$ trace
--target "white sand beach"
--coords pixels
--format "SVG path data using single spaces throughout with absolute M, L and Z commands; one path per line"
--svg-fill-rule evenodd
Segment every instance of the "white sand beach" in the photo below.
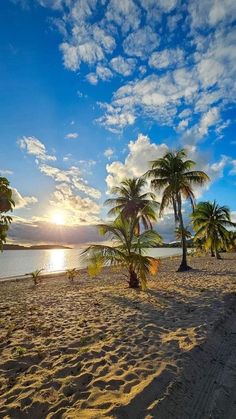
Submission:
M 1 282 L 0 311 L 1 315 L 0 342 L 1 353 L 0 364 L 0 417 L 13 419 L 34 418 L 90 418 L 205 419 L 209 418 L 232 419 L 236 417 L 236 254 L 222 254 L 223 260 L 218 260 L 208 257 L 190 257 L 190 264 L 195 269 L 186 273 L 176 273 L 178 258 L 163 259 L 156 279 L 149 281 L 149 291 L 146 293 L 129 289 L 121 272 L 107 269 L 96 278 L 90 278 L 83 270 L 73 284 L 63 277 L 44 279 L 39 287 L 34 287 L 31 280 Z

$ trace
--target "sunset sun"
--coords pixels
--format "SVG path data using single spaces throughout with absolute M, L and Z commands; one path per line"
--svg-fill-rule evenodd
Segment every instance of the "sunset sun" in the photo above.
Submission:
M 53 214 L 51 219 L 53 224 L 60 225 L 64 225 L 65 221 L 64 216 L 62 213 L 55 213 Z

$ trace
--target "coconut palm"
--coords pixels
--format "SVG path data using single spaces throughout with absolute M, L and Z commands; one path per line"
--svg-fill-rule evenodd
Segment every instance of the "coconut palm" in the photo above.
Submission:
M 120 185 L 112 188 L 111 193 L 117 197 L 111 198 L 105 201 L 105 205 L 108 205 L 112 207 L 108 213 L 108 215 L 113 216 L 119 216 L 120 213 L 128 219 L 138 219 L 138 223 L 136 225 L 138 235 L 140 231 L 142 226 L 145 230 L 152 229 L 152 223 L 156 221 L 157 217 L 156 213 L 156 209 L 159 208 L 159 203 L 155 199 L 155 194 L 150 192 L 143 192 L 143 190 L 147 184 L 146 180 L 143 178 L 125 178 Z
M 229 234 L 227 246 L 227 250 L 235 251 L 236 249 L 236 232 L 234 231 L 229 231 Z
M 1 250 L 3 249 L 3 245 L 6 241 L 9 225 L 13 219 L 9 216 L 5 215 L 6 212 L 11 211 L 12 211 L 14 206 L 15 206 L 14 200 L 12 198 L 12 189 L 8 186 L 10 185 L 9 181 L 5 178 L 4 177 L 0 177 L 0 246 Z
M 187 264 L 187 247 L 186 238 L 184 232 L 185 230 L 182 213 L 182 199 L 189 200 L 194 209 L 195 199 L 193 188 L 193 186 L 201 186 L 210 179 L 204 171 L 194 170 L 193 169 L 196 164 L 194 161 L 187 159 L 187 152 L 183 149 L 178 151 L 166 153 L 163 157 L 151 162 L 151 169 L 144 176 L 151 179 L 151 186 L 157 191 L 162 193 L 162 199 L 160 205 L 160 216 L 168 206 L 173 206 L 175 222 L 179 227 L 182 232 L 182 260 L 178 271 L 183 271 L 191 269 Z
M 127 272 L 129 287 L 133 288 L 137 288 L 141 285 L 144 290 L 146 287 L 146 278 L 149 273 L 155 274 L 159 264 L 159 260 L 155 258 L 147 256 L 145 253 L 147 248 L 154 247 L 161 242 L 161 238 L 159 234 L 153 230 L 148 230 L 139 235 L 136 234 L 138 219 L 129 220 L 122 214 L 111 223 L 98 225 L 101 234 L 106 235 L 109 240 L 112 240 L 113 245 L 95 244 L 88 247 L 83 253 L 87 260 L 89 273 L 93 276 L 99 273 L 104 266 L 116 266 L 123 267 Z
M 40 275 L 43 270 L 44 269 L 38 269 L 40 270 L 36 270 L 30 273 L 29 274 L 33 280 L 35 286 L 39 284 L 41 282 L 41 278 Z
M 194 231 L 196 232 L 194 240 L 201 239 L 203 243 L 205 250 L 210 250 L 212 255 L 219 259 L 220 257 L 219 250 L 228 246 L 230 237 L 230 233 L 227 229 L 227 227 L 231 228 L 236 226 L 236 224 L 231 221 L 230 212 L 229 208 L 225 206 L 221 206 L 215 202 L 200 202 L 196 207 L 192 215 L 192 219 Z

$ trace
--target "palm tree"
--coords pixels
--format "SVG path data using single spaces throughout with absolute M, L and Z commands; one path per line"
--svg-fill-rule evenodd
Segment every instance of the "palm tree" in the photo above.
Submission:
M 29 276 L 30 274 L 32 278 L 35 286 L 39 284 L 41 282 L 41 278 L 40 275 L 43 270 L 44 269 L 38 269 L 40 270 L 36 270 L 30 273 Z
M 218 259 L 220 259 L 219 250 L 228 246 L 230 237 L 230 233 L 227 229 L 227 227 L 235 227 L 236 224 L 231 221 L 230 212 L 229 208 L 225 206 L 221 206 L 215 202 L 200 202 L 196 207 L 192 215 L 193 227 L 196 233 L 194 240 L 201 239 L 203 243 L 205 250 L 210 250 L 212 256 L 214 256 Z
M 159 260 L 155 258 L 147 256 L 145 253 L 147 248 L 154 247 L 161 242 L 161 238 L 159 234 L 153 230 L 148 230 L 139 235 L 136 232 L 138 220 L 136 219 L 131 220 L 126 218 L 122 214 L 111 223 L 98 225 L 101 235 L 107 235 L 108 239 L 113 241 L 114 245 L 112 246 L 101 244 L 94 244 L 88 247 L 83 253 L 87 260 L 88 264 L 89 273 L 93 276 L 99 273 L 104 266 L 117 266 L 125 268 L 127 272 L 129 287 L 134 288 L 139 288 L 141 282 L 142 289 L 146 289 L 146 278 L 149 273 L 155 274 L 159 264 Z
M 12 211 L 14 206 L 15 206 L 14 200 L 12 198 L 12 189 L 8 186 L 10 185 L 9 181 L 5 178 L 4 177 L 0 177 L 0 246 L 1 250 L 3 249 L 3 245 L 6 241 L 6 240 L 10 222 L 11 223 L 12 219 L 11 217 L 6 215 L 2 215 L 4 212 L 4 214 L 9 211 Z
M 186 151 L 183 149 L 178 151 L 166 153 L 163 157 L 151 162 L 151 169 L 144 176 L 151 179 L 151 186 L 158 191 L 162 191 L 162 198 L 160 206 L 160 214 L 161 216 L 165 209 L 171 205 L 173 206 L 175 222 L 179 227 L 182 233 L 182 260 L 178 271 L 185 271 L 191 269 L 187 264 L 187 247 L 186 238 L 184 232 L 185 230 L 182 213 L 182 200 L 185 199 L 189 200 L 193 208 L 195 204 L 195 198 L 192 186 L 201 186 L 210 179 L 204 171 L 193 170 L 193 168 L 196 164 L 194 161 L 187 159 Z
M 236 232 L 234 231 L 229 231 L 229 235 L 227 247 L 228 250 L 235 251 L 236 249 Z
M 79 270 L 75 268 L 71 268 L 73 269 L 67 269 L 66 273 L 67 275 L 67 277 L 70 282 L 74 282 L 75 277 L 79 274 Z
M 120 186 L 113 187 L 111 191 L 112 195 L 113 193 L 117 197 L 109 199 L 105 201 L 105 205 L 113 206 L 108 213 L 108 215 L 112 216 L 121 214 L 128 219 L 138 219 L 138 223 L 136 224 L 137 234 L 141 231 L 141 225 L 145 230 L 152 229 L 152 223 L 156 221 L 157 218 L 156 213 L 156 209 L 159 208 L 159 203 L 155 201 L 155 194 L 150 192 L 143 193 L 143 190 L 147 183 L 144 178 L 126 178 L 122 181 Z

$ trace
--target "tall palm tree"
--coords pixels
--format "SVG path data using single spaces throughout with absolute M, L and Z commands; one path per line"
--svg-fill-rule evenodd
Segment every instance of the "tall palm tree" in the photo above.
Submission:
M 1 251 L 3 249 L 3 245 L 6 241 L 6 240 L 10 222 L 11 224 L 12 218 L 9 216 L 4 214 L 7 213 L 5 212 L 12 211 L 14 206 L 15 206 L 14 200 L 12 198 L 12 189 L 10 188 L 10 184 L 8 180 L 4 177 L 0 177 L 0 247 Z
M 128 219 L 138 219 L 138 223 L 136 225 L 136 231 L 138 235 L 142 226 L 145 230 L 152 229 L 152 223 L 157 221 L 156 209 L 159 208 L 159 203 L 155 199 L 155 194 L 150 192 L 143 193 L 143 190 L 147 183 L 144 178 L 125 178 L 120 185 L 112 188 L 111 193 L 117 197 L 105 200 L 105 204 L 113 207 L 109 210 L 108 215 L 116 216 L 121 214 Z
M 178 151 L 166 153 L 163 157 L 151 162 L 151 169 L 144 176 L 151 179 L 151 186 L 156 190 L 162 193 L 162 198 L 160 206 L 160 214 L 161 216 L 166 207 L 173 206 L 175 222 L 179 227 L 182 233 L 182 260 L 178 271 L 184 271 L 191 269 L 187 264 L 187 246 L 185 234 L 185 230 L 182 213 L 182 200 L 185 199 L 189 200 L 194 209 L 195 199 L 194 192 L 192 188 L 194 186 L 201 186 L 210 179 L 204 171 L 194 170 L 193 169 L 196 164 L 194 161 L 187 159 L 187 155 L 186 150 L 182 149 Z
M 193 227 L 196 233 L 195 236 L 195 240 L 200 239 L 203 241 L 204 248 L 211 251 L 211 255 L 216 257 L 218 259 L 220 258 L 219 251 L 222 248 L 227 248 L 229 241 L 230 237 L 230 233 L 227 229 L 227 227 L 235 227 L 236 224 L 231 221 L 230 212 L 229 208 L 225 206 L 221 206 L 215 202 L 200 202 L 196 207 L 192 215 Z
M 88 267 L 90 274 L 94 276 L 99 273 L 103 266 L 119 266 L 125 268 L 127 272 L 129 287 L 134 288 L 139 288 L 141 282 L 142 289 L 146 289 L 146 281 L 148 273 L 155 274 L 158 268 L 159 260 L 155 258 L 146 255 L 146 249 L 150 247 L 154 247 L 162 242 L 160 235 L 153 230 L 148 230 L 137 236 L 136 231 L 137 223 L 137 219 L 132 221 L 128 219 L 122 214 L 111 223 L 98 225 L 101 234 L 107 236 L 107 238 L 113 241 L 114 245 L 95 244 L 88 247 L 83 253 L 88 263 Z

